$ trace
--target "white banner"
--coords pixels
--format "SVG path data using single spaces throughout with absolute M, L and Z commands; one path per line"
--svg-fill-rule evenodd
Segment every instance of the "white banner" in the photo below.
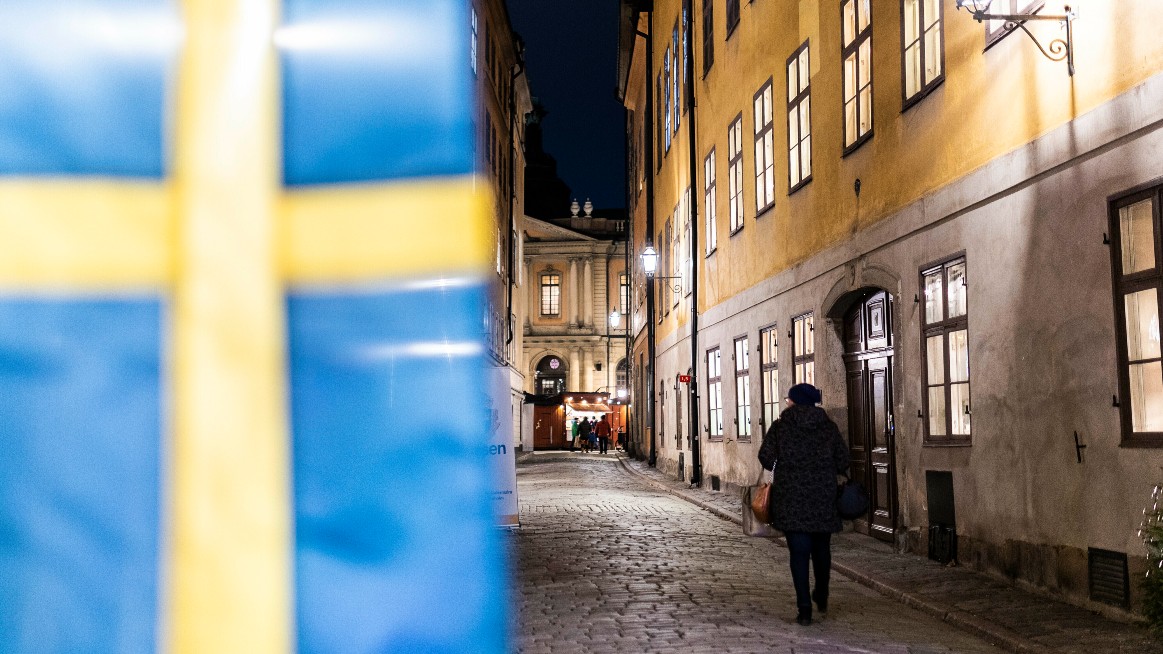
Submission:
M 508 367 L 489 367 L 488 390 L 489 439 L 488 454 L 492 471 L 494 512 L 500 526 L 519 526 L 519 521 L 515 460 L 516 454 L 513 448 L 513 413 L 509 371 Z

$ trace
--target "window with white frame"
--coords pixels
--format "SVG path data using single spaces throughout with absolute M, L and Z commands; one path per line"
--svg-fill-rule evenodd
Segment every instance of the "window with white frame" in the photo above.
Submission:
M 842 0 L 842 60 L 844 123 L 844 140 L 845 152 L 851 151 L 872 135 L 872 83 L 871 0 Z
M 717 249 L 717 201 L 716 178 L 716 151 L 713 147 L 704 161 L 704 189 L 705 203 L 704 212 L 706 223 L 706 254 L 709 255 Z
M 683 262 L 681 274 L 684 295 L 689 296 L 692 291 L 692 269 L 693 263 L 691 254 L 692 232 L 690 202 L 692 201 L 691 194 L 691 190 L 688 186 L 684 193 L 683 200 L 683 234 L 681 255 Z
M 666 152 L 669 152 L 671 145 L 673 124 L 673 120 L 671 108 L 671 81 L 673 73 L 671 66 L 671 50 L 669 46 L 664 53 L 664 67 L 663 71 L 664 83 L 663 102 L 665 109 L 664 142 Z
M 682 231 L 680 227 L 682 218 L 681 217 L 684 210 L 680 200 L 680 205 L 676 208 L 673 218 L 674 230 L 672 236 L 670 261 L 671 265 L 669 275 L 673 278 L 671 282 L 678 281 L 677 290 L 679 291 L 672 294 L 672 307 L 677 308 L 680 300 L 683 280 L 682 273 L 682 264 L 683 260 L 681 243 Z
M 805 42 L 788 58 L 786 66 L 787 76 L 788 157 L 789 167 L 789 194 L 810 181 L 812 172 L 811 147 L 811 111 L 809 42 Z
M 660 71 L 657 77 L 656 84 L 656 92 L 654 96 L 654 100 L 657 116 L 656 115 L 655 127 L 661 134 L 656 140 L 656 163 L 658 170 L 661 170 L 664 157 L 664 144 L 669 138 L 667 129 L 663 120 L 665 103 L 660 101 L 663 97 L 663 73 Z
M 939 0 L 902 0 L 902 39 L 903 93 L 906 106 L 919 99 L 944 79 L 944 64 L 942 4 Z
M 926 416 L 925 425 L 925 442 L 945 444 L 957 443 L 968 444 L 971 435 L 970 374 L 968 349 L 966 259 L 962 256 L 930 267 L 921 272 L 921 281 L 924 297 L 923 332 L 923 352 L 926 392 L 922 399 Z
M 735 419 L 738 441 L 747 442 L 751 440 L 751 415 L 748 337 L 745 336 L 734 340 L 735 385 L 736 407 L 736 415 Z
M 772 87 L 773 80 L 769 79 L 754 96 L 753 101 L 755 165 L 756 215 L 761 214 L 774 204 L 774 175 Z
M 673 276 L 673 272 L 669 273 L 665 271 L 672 271 L 674 250 L 673 241 L 673 227 L 672 217 L 668 217 L 665 223 L 662 243 L 662 249 L 664 253 L 662 264 L 663 276 Z M 669 280 L 663 279 L 661 284 L 663 291 L 663 299 L 662 306 L 665 315 L 669 315 L 673 293 L 673 287 Z
M 707 352 L 708 400 L 708 429 L 709 439 L 715 441 L 723 440 L 723 415 L 721 369 L 721 350 L 717 347 Z
M 779 393 L 778 344 L 777 326 L 773 325 L 760 331 L 760 351 L 762 398 L 763 409 L 762 422 L 764 429 L 769 428 L 779 416 L 781 400 Z
M 671 51 L 672 59 L 671 63 L 672 77 L 672 110 L 674 115 L 673 126 L 673 131 L 677 132 L 680 121 L 681 93 L 680 95 L 682 76 L 678 58 L 679 56 L 679 29 L 677 23 L 673 30 Z
M 806 383 L 815 384 L 814 367 L 814 318 L 812 313 L 807 313 L 793 318 L 792 340 L 793 370 L 793 384 Z
M 730 126 L 728 132 L 729 166 L 729 204 L 730 234 L 734 234 L 743 228 L 743 173 L 741 139 L 742 115 L 740 114 Z
M 561 276 L 557 273 L 546 273 L 541 275 L 541 315 L 546 316 L 556 316 L 560 315 Z

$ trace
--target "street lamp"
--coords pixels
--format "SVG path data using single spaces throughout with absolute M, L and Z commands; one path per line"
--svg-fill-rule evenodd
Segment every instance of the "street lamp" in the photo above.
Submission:
M 642 261 L 643 269 L 645 273 L 648 277 L 653 277 L 657 269 L 659 255 L 649 243 L 645 248 L 640 256 Z
M 1079 15 L 1068 5 L 1064 6 L 1064 13 L 1055 15 L 1031 12 L 990 14 L 994 0 L 956 0 L 956 8 L 960 10 L 964 9 L 979 23 L 986 21 L 1002 21 L 1004 31 L 1020 29 L 1030 38 L 1046 58 L 1052 61 L 1067 61 L 1068 75 L 1073 76 L 1075 72 L 1074 63 L 1072 23 Z M 1058 38 L 1051 40 L 1045 47 L 1024 24 L 1031 21 L 1059 21 L 1065 28 L 1065 39 Z

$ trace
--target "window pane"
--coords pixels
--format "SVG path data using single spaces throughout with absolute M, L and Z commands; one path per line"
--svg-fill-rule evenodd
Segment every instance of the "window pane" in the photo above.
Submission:
M 1163 432 L 1163 364 L 1156 361 L 1151 363 L 1130 365 L 1129 372 L 1131 395 L 1131 408 L 1133 432 Z
M 924 0 L 924 6 L 925 10 L 924 17 L 924 24 L 926 28 L 931 26 L 939 20 L 941 16 L 940 11 L 940 0 Z
M 918 38 L 919 33 L 920 15 L 920 0 L 905 0 L 903 11 L 904 27 L 903 32 L 903 43 L 910 44 Z
M 799 125 L 800 129 L 799 132 L 806 137 L 810 132 L 810 103 L 808 98 L 806 98 L 799 104 Z
M 937 335 L 926 339 L 926 350 L 927 380 L 929 384 L 942 384 L 945 382 L 943 336 Z
M 809 51 L 806 47 L 798 56 L 799 66 L 799 80 L 800 78 L 799 90 L 802 91 L 808 88 L 810 76 L 809 55 Z
M 1122 244 L 1122 274 L 1128 274 L 1152 268 L 1156 266 L 1153 228 L 1152 201 L 1150 199 L 1119 209 L 1120 221 L 1119 231 Z
M 937 386 L 928 388 L 928 399 L 929 433 L 933 436 L 946 436 L 945 390 L 944 386 Z
M 814 374 L 814 362 L 808 362 L 804 364 L 804 377 L 802 380 L 804 383 L 813 384 L 815 383 Z
M 811 137 L 807 135 L 802 142 L 801 149 L 801 163 L 802 177 L 806 178 L 811 175 Z
M 773 95 L 772 91 L 772 87 L 769 85 L 764 88 L 762 97 L 763 101 L 763 126 L 771 123 L 773 116 L 772 99 Z
M 812 315 L 808 315 L 803 319 L 804 331 L 804 354 L 814 354 L 814 332 L 813 328 L 814 322 L 814 318 Z
M 871 86 L 863 88 L 860 95 L 859 126 L 859 134 L 863 135 L 867 133 L 871 130 Z
M 753 103 L 753 114 L 754 126 L 757 133 L 762 130 L 764 124 L 763 117 L 763 108 L 762 106 L 763 98 L 761 94 L 760 96 L 756 97 Z
M 942 272 L 939 270 L 924 276 L 925 312 L 925 322 L 929 324 L 942 321 L 944 317 L 943 312 L 942 285 Z
M 871 0 L 858 0 L 860 4 L 858 14 L 858 22 L 859 30 L 862 31 L 869 25 L 870 19 L 870 4 Z
M 938 77 L 942 73 L 941 64 L 941 49 L 940 40 L 941 34 L 938 26 L 934 26 L 927 31 L 925 37 L 925 76 L 924 81 L 926 85 Z
M 1160 357 L 1160 332 L 1157 297 L 1157 290 L 1153 288 L 1125 295 L 1126 328 L 1128 343 L 1128 360 L 1133 361 Z
M 844 98 L 846 102 L 855 97 L 857 88 L 856 83 L 856 55 L 852 54 L 847 57 L 844 62 L 844 78 L 843 82 L 844 92 Z
M 797 60 L 794 60 L 788 64 L 787 71 L 787 79 L 788 101 L 793 100 L 798 93 L 798 83 Z
M 792 145 L 789 154 L 789 175 L 790 183 L 793 185 L 797 183 L 801 180 L 799 168 L 799 145 L 797 143 Z
M 905 89 L 905 93 L 906 97 L 910 97 L 916 94 L 920 88 L 921 62 L 921 55 L 919 46 L 915 44 L 907 48 L 904 55 Z
M 949 346 L 949 373 L 950 381 L 957 382 L 969 382 L 969 362 L 966 330 L 959 330 L 948 334 Z
M 969 383 L 953 384 L 950 388 L 952 413 L 951 411 L 952 435 L 963 436 L 970 436 L 970 408 Z
M 965 274 L 966 268 L 965 262 L 961 261 L 947 267 L 948 293 L 948 317 L 952 318 L 965 315 L 967 311 L 967 304 Z
M 847 46 L 852 42 L 855 36 L 855 0 L 845 1 L 842 9 L 843 17 L 843 45 Z
M 789 143 L 796 144 L 800 139 L 798 126 L 799 126 L 797 107 L 793 106 L 789 111 L 788 117 L 789 133 Z

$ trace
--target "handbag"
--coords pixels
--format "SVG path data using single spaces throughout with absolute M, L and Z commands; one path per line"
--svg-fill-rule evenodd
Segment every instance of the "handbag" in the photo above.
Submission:
M 771 483 L 759 483 L 763 477 L 762 471 L 756 485 L 745 487 L 742 492 L 742 524 L 744 532 L 748 536 L 768 538 L 776 538 L 780 536 L 779 532 L 770 526 L 770 509 L 769 505 L 771 488 Z
M 836 506 L 839 516 L 845 520 L 854 520 L 866 514 L 869 508 L 869 496 L 863 485 L 856 481 L 852 480 L 845 474 L 845 482 L 838 486 Z

